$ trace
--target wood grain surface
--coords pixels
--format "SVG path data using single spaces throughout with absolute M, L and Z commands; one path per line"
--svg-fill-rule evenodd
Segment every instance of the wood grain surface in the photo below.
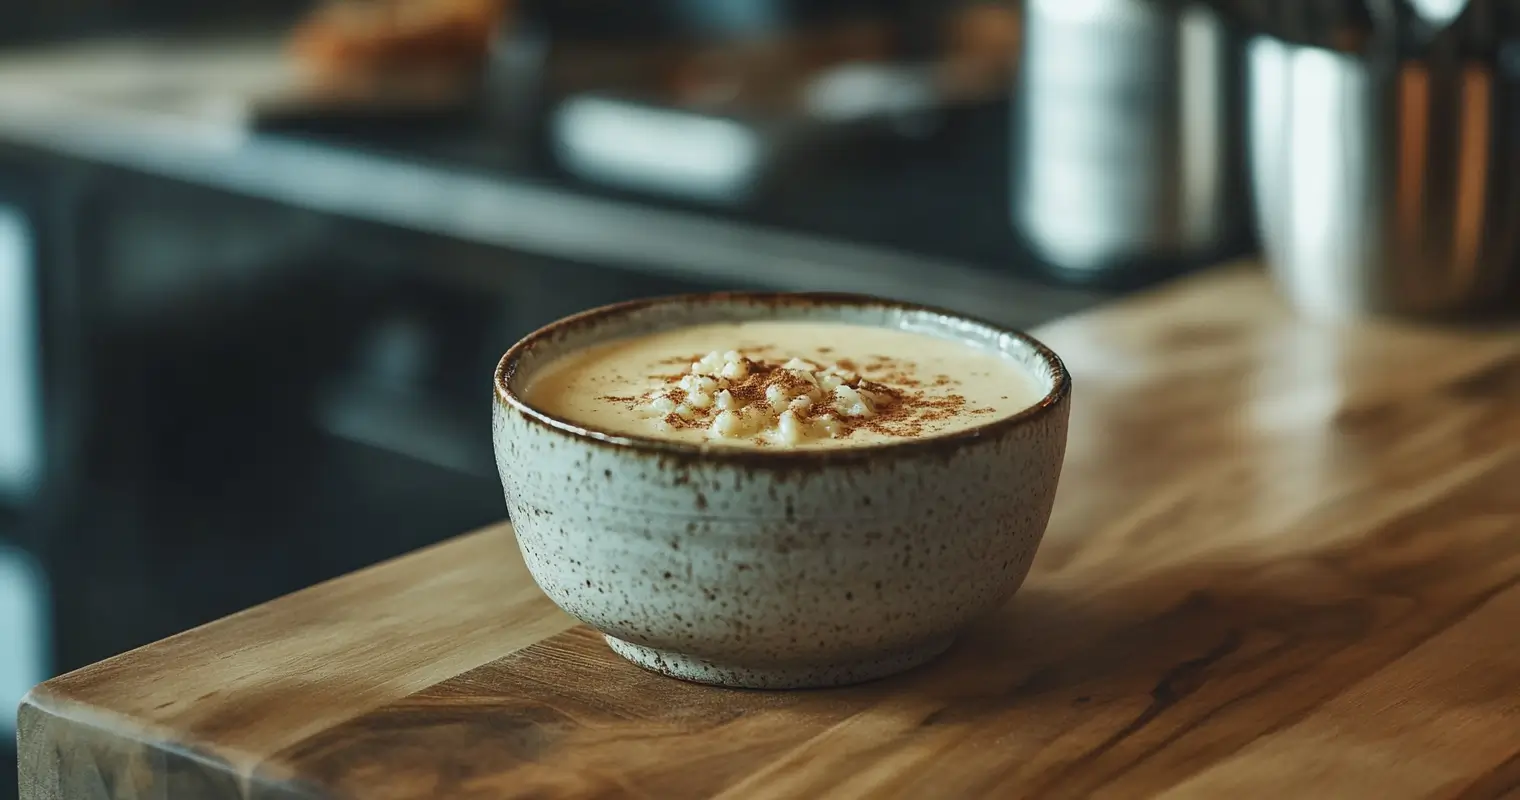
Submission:
M 22 798 L 187 798 L 806 797 L 1520 798 L 1520 327 L 1321 326 L 1292 317 L 1256 270 L 1235 266 L 1042 329 L 1075 377 L 1071 446 L 1055 514 L 1031 579 L 1007 609 L 972 632 L 942 661 L 902 677 L 845 690 L 761 694 L 688 685 L 637 670 L 551 606 L 533 587 L 504 525 L 276 601 L 43 684 L 21 709 Z

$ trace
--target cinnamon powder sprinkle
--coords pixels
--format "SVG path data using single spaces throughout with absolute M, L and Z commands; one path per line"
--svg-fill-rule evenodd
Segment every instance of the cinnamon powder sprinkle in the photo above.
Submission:
M 872 356 L 864 371 L 854 360 L 841 359 L 829 368 L 809 361 L 810 371 L 838 376 L 840 385 L 867 394 L 872 413 L 856 416 L 837 413 L 827 389 L 823 399 L 805 407 L 789 406 L 800 423 L 825 423 L 836 439 L 846 437 L 859 429 L 890 437 L 916 437 L 961 414 L 993 414 L 995 409 L 968 409 L 965 396 L 958 394 L 939 395 L 926 392 L 924 382 L 910 374 L 905 363 L 885 356 Z M 738 408 L 770 409 L 771 387 L 777 387 L 789 398 L 805 397 L 820 390 L 819 384 L 790 360 L 770 360 L 742 356 L 743 377 L 723 380 L 724 388 Z M 677 385 L 696 372 L 671 375 L 650 376 L 658 385 L 643 397 L 607 396 L 600 399 L 637 409 L 664 400 L 663 409 L 678 408 L 662 415 L 663 422 L 673 429 L 709 428 L 721 411 L 715 402 L 700 408 L 686 403 L 691 393 Z M 694 364 L 703 356 L 664 359 L 660 363 Z M 944 387 L 953 383 L 949 376 L 937 375 L 932 386 Z M 884 372 L 877 381 L 861 376 L 862 371 Z M 751 437 L 759 445 L 773 444 L 762 437 Z M 750 352 L 775 350 L 770 346 L 752 348 Z

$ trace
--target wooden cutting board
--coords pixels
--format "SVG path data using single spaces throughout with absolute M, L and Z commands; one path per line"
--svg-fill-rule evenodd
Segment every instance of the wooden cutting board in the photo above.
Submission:
M 1007 609 L 972 632 L 942 661 L 906 676 L 850 689 L 779 694 L 692 686 L 637 670 L 549 604 L 531 583 L 505 524 L 330 582 L 42 684 L 20 710 L 23 798 L 489 798 L 527 796 L 918 797 L 1483 798 L 1520 795 L 1520 327 L 1440 329 L 1390 325 L 1324 326 L 1293 318 L 1255 270 L 1232 267 L 1045 328 L 1039 335 L 1064 355 L 1075 376 L 1071 447 L 1055 515 L 1030 580 Z

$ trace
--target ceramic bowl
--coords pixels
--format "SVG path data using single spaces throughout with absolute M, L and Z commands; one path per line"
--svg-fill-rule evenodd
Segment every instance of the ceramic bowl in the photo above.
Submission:
M 580 313 L 532 333 L 507 351 L 494 374 L 493 445 L 508 507 L 527 566 L 543 591 L 566 612 L 604 634 L 614 651 L 640 666 L 681 679 L 736 687 L 782 688 L 842 685 L 880 677 L 922 664 L 946 650 L 959 630 L 1007 602 L 1023 581 L 1043 536 L 1063 463 L 1069 411 L 1070 378 L 1056 354 L 1026 335 L 936 309 L 851 295 L 707 294 L 626 303 Z M 689 444 L 599 431 L 548 415 L 524 403 L 521 391 L 541 368 L 561 355 L 598 342 L 694 324 L 755 319 L 831 321 L 909 329 L 973 343 L 1000 352 L 1028 369 L 1048 390 L 1040 402 L 1021 412 L 960 433 L 844 449 L 759 450 Z

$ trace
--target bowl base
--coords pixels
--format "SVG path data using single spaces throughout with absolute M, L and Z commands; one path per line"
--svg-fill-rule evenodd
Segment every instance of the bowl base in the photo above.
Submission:
M 837 687 L 861 683 L 886 677 L 923 665 L 944 653 L 954 641 L 954 636 L 937 639 L 906 649 L 879 654 L 863 660 L 832 664 L 782 665 L 757 667 L 718 663 L 696 657 L 634 644 L 606 634 L 605 639 L 614 652 L 638 666 L 650 671 L 689 682 L 734 688 L 759 689 L 796 689 Z

